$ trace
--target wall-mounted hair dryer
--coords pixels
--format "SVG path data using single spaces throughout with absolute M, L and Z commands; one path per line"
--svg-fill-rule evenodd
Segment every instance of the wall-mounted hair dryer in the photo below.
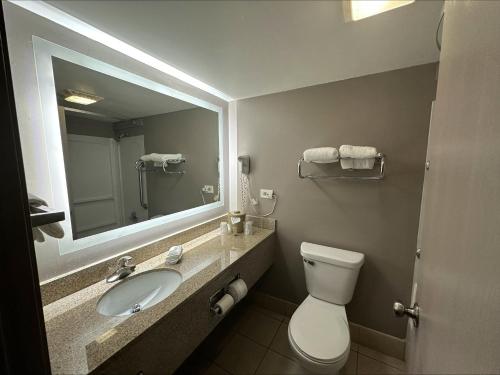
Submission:
M 241 164 L 241 173 L 245 175 L 248 175 L 250 172 L 250 156 L 248 155 L 243 155 L 238 157 L 238 160 Z

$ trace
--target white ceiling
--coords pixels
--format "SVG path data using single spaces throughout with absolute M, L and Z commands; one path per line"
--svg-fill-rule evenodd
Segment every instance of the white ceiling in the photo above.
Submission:
M 342 1 L 186 1 L 182 2 L 164 1 L 48 1 L 53 5 L 82 20 L 168 63 L 235 98 L 251 97 L 276 92 L 437 61 L 438 53 L 434 39 L 443 1 L 418 0 L 413 4 L 356 22 L 344 22 Z
M 145 88 L 72 63 L 53 57 L 53 63 L 56 91 L 59 97 L 63 97 L 65 88 L 81 91 L 103 97 L 102 101 L 89 105 L 80 105 L 64 101 L 59 104 L 69 107 L 104 115 L 110 121 L 115 121 L 142 118 L 154 115 L 194 108 L 197 108 L 193 104 L 176 99 Z M 81 117 L 93 117 L 88 113 L 80 112 Z

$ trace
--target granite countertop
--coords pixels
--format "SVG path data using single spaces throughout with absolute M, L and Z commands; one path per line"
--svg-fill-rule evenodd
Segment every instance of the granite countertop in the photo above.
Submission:
M 44 313 L 51 365 L 53 374 L 86 374 L 93 370 L 163 317 L 265 239 L 273 234 L 274 230 L 254 227 L 254 234 L 249 236 L 218 235 L 218 231 L 213 231 L 183 245 L 185 253 L 180 263 L 176 265 L 166 265 L 164 253 L 137 265 L 134 275 L 144 271 L 159 268 L 168 268 L 176 270 L 182 274 L 182 282 L 175 292 L 155 306 L 132 315 L 121 317 L 112 317 L 100 315 L 96 310 L 96 303 L 105 291 L 118 284 L 107 284 L 104 280 L 45 306 Z

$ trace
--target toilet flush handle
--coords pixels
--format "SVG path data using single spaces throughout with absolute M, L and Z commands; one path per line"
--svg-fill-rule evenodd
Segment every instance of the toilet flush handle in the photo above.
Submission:
M 305 258 L 303 258 L 304 263 L 306 263 L 310 265 L 314 265 L 315 263 L 315 262 Z

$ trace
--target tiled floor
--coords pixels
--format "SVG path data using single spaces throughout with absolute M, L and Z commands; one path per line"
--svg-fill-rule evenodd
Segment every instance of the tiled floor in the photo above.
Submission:
M 175 375 L 192 374 L 208 375 L 271 374 L 309 374 L 299 364 L 295 358 L 289 346 L 287 333 L 289 318 L 253 305 L 246 304 L 235 307 L 177 371 Z M 405 364 L 400 360 L 375 351 L 352 342 L 349 360 L 345 367 L 341 370 L 341 374 L 349 375 L 354 374 L 404 374 Z

